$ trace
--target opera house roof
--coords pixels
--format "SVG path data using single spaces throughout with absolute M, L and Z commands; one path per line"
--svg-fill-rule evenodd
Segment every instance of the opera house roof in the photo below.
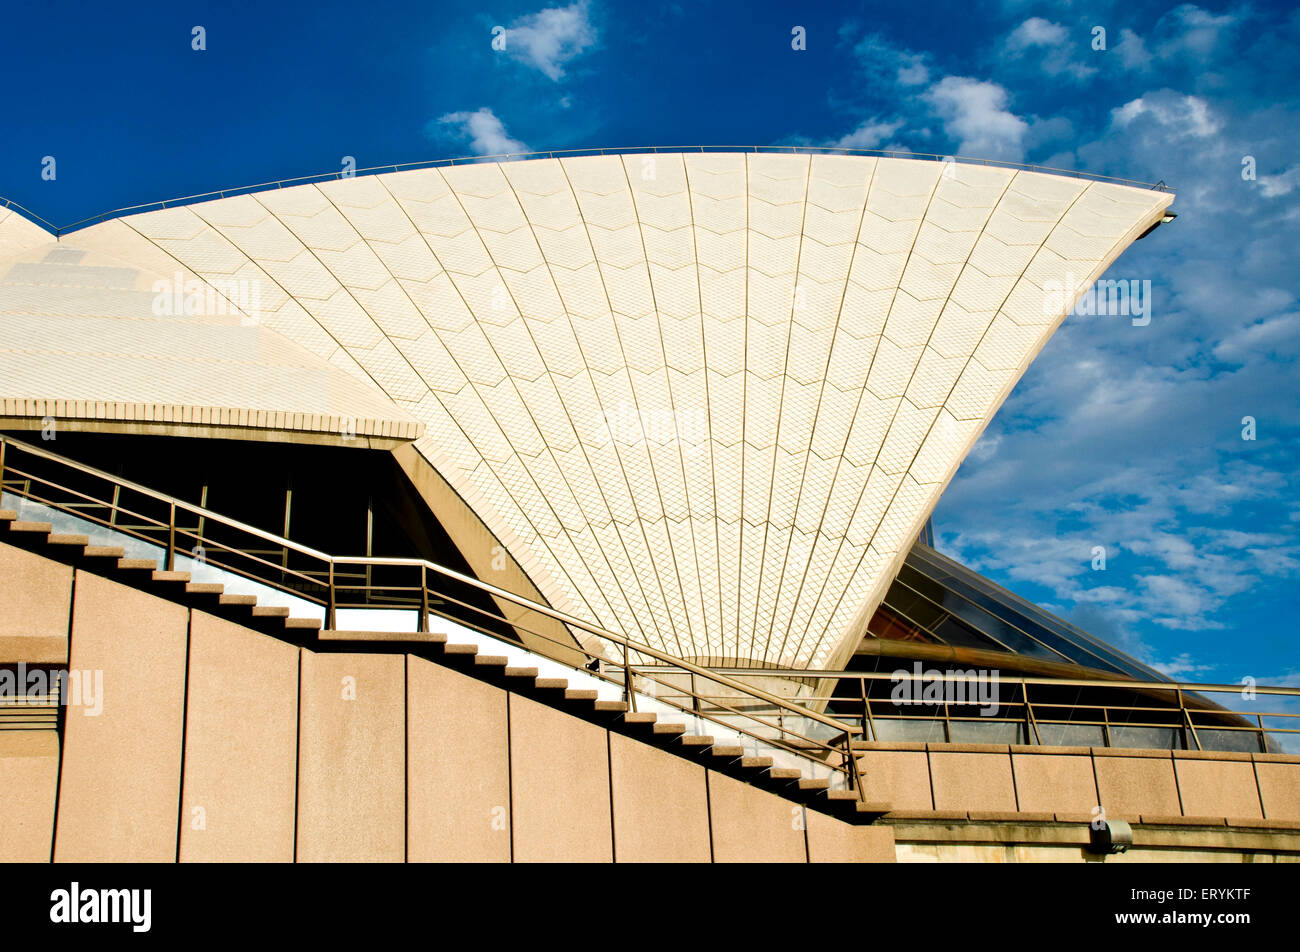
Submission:
M 556 608 L 686 659 L 831 669 L 851 652 L 935 504 L 975 440 L 1074 303 L 1060 288 L 1086 289 L 1130 243 L 1163 219 L 1170 192 L 1007 167 L 870 156 L 707 152 L 576 156 L 423 168 L 274 188 L 125 215 L 57 236 L 9 210 L 0 212 L 0 419 L 55 417 L 74 426 L 165 424 L 206 436 L 227 427 L 261 429 L 285 438 L 411 441 Z

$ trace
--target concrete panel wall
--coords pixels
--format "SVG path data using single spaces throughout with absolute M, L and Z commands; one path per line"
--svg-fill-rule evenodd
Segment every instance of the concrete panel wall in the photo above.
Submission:
M 57 785 L 59 748 L 57 735 L 52 731 L 2 730 L 0 734 L 0 862 L 46 862 L 50 861 Z
M 1017 795 L 1018 809 L 1022 812 L 1040 812 L 1090 814 L 1099 803 L 1091 756 L 1087 753 L 1079 754 L 1077 749 L 1016 747 L 1011 753 Z
M 1269 819 L 1300 821 L 1300 758 L 1287 758 L 1280 755 L 1260 755 L 1255 758 L 1255 769 L 1265 815 Z
M 73 571 L 71 567 L 0 542 L 0 577 L 5 580 L 4 598 L 0 600 L 0 663 L 63 664 L 67 662 L 67 638 Z
M 1263 814 L 1253 765 L 1249 754 L 1183 752 L 1175 752 L 1174 765 L 1181 796 L 1183 815 L 1246 818 L 1261 818 Z
M 873 742 L 859 756 L 859 768 L 867 791 L 866 800 L 886 803 L 896 810 L 922 811 L 934 809 L 929 766 L 925 745 L 889 742 Z
M 573 861 L 610 862 L 613 858 L 607 730 L 518 695 L 509 696 L 511 790 L 513 801 L 513 839 L 515 860 L 553 862 Z
M 705 771 L 703 767 L 666 752 L 612 732 L 609 736 L 615 855 L 616 862 L 707 862 L 711 860 L 710 827 Z
M 66 719 L 55 860 L 61 861 L 175 861 L 184 712 L 188 609 L 176 604 L 79 570 L 76 579 L 69 666 L 83 676 L 102 671 L 103 705 L 99 716 L 86 716 L 87 708 L 69 708 Z
M 407 761 L 408 857 L 411 861 L 508 862 L 511 858 L 509 744 L 506 691 L 415 656 L 407 659 Z
M 931 748 L 929 755 L 935 810 L 994 811 L 998 812 L 1015 811 L 1017 807 L 1009 749 L 971 745 L 951 744 L 941 752 Z
M 294 855 L 298 698 L 298 648 L 196 610 L 191 617 L 189 672 L 181 821 L 181 861 L 292 861 Z
M 836 862 L 895 862 L 895 847 L 893 829 L 883 826 L 855 826 L 816 811 L 807 811 L 807 834 L 808 860 L 813 863 Z
M 803 808 L 786 800 L 721 774 L 710 772 L 708 776 L 714 855 L 715 862 L 805 862 L 807 857 L 804 829 L 805 824 Z
M 1093 748 L 1094 765 L 1100 799 L 1108 817 L 1116 819 L 1135 820 L 1141 815 L 1179 816 L 1181 811 L 1171 754 L 1167 751 L 1143 751 L 1100 748 Z
M 317 653 L 303 650 L 301 662 L 297 858 L 302 861 L 402 861 L 405 856 L 405 656 L 394 654 Z

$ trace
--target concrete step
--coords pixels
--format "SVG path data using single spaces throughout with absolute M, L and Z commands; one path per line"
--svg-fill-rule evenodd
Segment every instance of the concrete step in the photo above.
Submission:
M 594 705 L 594 709 L 598 712 L 621 713 L 628 711 L 629 706 L 627 701 L 601 700 L 597 700 Z
M 120 559 L 125 557 L 125 548 L 118 546 L 114 546 L 89 544 L 85 546 L 84 552 L 84 556 L 90 558 L 111 558 Z
M 288 630 L 314 630 L 319 631 L 322 627 L 322 620 L 310 617 L 286 617 L 284 620 L 284 627 Z
M 47 539 L 48 543 L 54 545 L 62 545 L 86 547 L 89 543 L 89 539 L 88 535 L 55 533 L 51 533 Z
M 509 663 L 509 659 L 505 656 L 477 654 L 474 659 L 475 666 L 486 668 L 496 668 L 504 670 Z
M 534 684 L 537 689 L 544 690 L 555 690 L 564 691 L 568 689 L 569 683 L 568 678 L 542 677 L 535 678 Z
M 701 749 L 712 747 L 714 743 L 714 737 L 706 735 L 696 735 L 686 734 L 681 737 L 680 741 L 683 747 Z
M 152 573 L 152 580 L 156 582 L 174 582 L 189 583 L 191 579 L 191 575 L 189 572 L 176 570 L 157 570 Z
M 152 572 L 157 571 L 157 560 L 153 559 L 135 558 L 119 558 L 117 562 L 117 568 L 123 570 L 139 570 Z
M 257 605 L 257 599 L 255 595 L 241 594 L 222 594 L 219 599 L 219 604 L 223 606 L 245 606 L 252 607 Z
M 254 603 L 251 614 L 255 617 L 271 617 L 288 618 L 290 610 L 285 606 L 268 606 L 258 605 Z
M 771 767 L 774 759 L 770 756 L 743 756 L 741 759 L 741 766 L 745 768 L 764 768 Z
M 221 595 L 224 591 L 224 585 L 220 583 L 201 583 L 191 582 L 184 587 L 187 594 Z
M 581 689 L 569 688 L 565 690 L 564 696 L 566 700 L 575 701 L 595 701 L 598 697 L 598 691 L 594 689 Z
M 444 654 L 451 656 L 472 657 L 478 654 L 479 648 L 476 644 L 446 644 L 444 647 Z
M 441 632 L 387 632 L 363 630 L 321 629 L 318 636 L 320 641 L 331 642 L 409 643 L 440 645 L 445 644 L 447 635 Z
M 535 667 L 517 667 L 507 666 L 504 670 L 504 676 L 508 678 L 516 678 L 524 680 L 535 680 L 539 674 L 539 669 Z
M 42 522 L 20 521 L 16 520 L 10 522 L 10 531 L 17 533 L 42 534 L 49 535 L 53 530 L 52 524 L 47 522 Z
M 11 522 L 17 520 L 17 511 L 5 509 L 0 509 L 0 522 Z

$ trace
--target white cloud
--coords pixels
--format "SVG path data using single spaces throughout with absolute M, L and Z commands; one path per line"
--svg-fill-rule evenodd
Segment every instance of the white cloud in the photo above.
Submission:
M 1294 166 L 1277 176 L 1263 176 L 1259 178 L 1259 189 L 1265 197 L 1272 198 L 1286 195 L 1295 189 L 1300 187 L 1300 166 Z
M 1121 63 L 1125 69 L 1140 70 L 1148 66 L 1152 59 L 1152 55 L 1147 49 L 1142 37 L 1130 29 L 1124 27 L 1120 32 L 1120 42 L 1114 46 L 1113 52 L 1120 57 Z
M 1065 42 L 1067 31 L 1063 26 L 1040 17 L 1031 17 L 1019 25 L 1009 36 L 1006 42 L 1007 49 L 1020 50 L 1036 46 L 1058 46 Z
M 1183 4 L 1166 13 L 1156 25 L 1156 32 L 1161 38 L 1155 47 L 1162 58 L 1170 58 L 1183 54 L 1189 54 L 1198 59 L 1204 60 L 1210 56 L 1219 42 L 1222 34 L 1236 22 L 1237 18 L 1231 13 L 1215 15 L 1193 4 Z
M 1030 127 L 1027 122 L 1007 109 L 1009 98 L 1006 89 L 995 83 L 967 77 L 947 76 L 928 90 L 922 97 L 932 105 L 944 124 L 945 133 L 959 142 L 958 153 L 969 156 L 1017 161 L 1023 160 L 1025 139 Z
M 1040 54 L 1039 67 L 1049 76 L 1068 76 L 1077 80 L 1085 79 L 1097 72 L 1096 68 L 1075 59 L 1074 55 L 1078 48 L 1078 44 L 1070 44 L 1068 28 L 1040 17 L 1031 17 L 1020 24 L 1007 38 L 1003 45 L 1004 54 L 1014 59 L 1024 56 L 1032 51 Z
M 530 151 L 525 143 L 509 137 L 501 120 L 486 106 L 472 112 L 462 111 L 443 115 L 437 121 L 441 126 L 450 127 L 452 136 L 461 140 L 468 139 L 472 150 L 479 155 L 496 155 L 522 153 Z
M 865 71 L 877 81 L 909 87 L 922 85 L 929 81 L 930 71 L 924 55 L 895 47 L 879 34 L 869 34 L 856 44 L 854 51 Z
M 554 82 L 564 78 L 564 66 L 595 45 L 598 34 L 590 19 L 588 0 L 580 0 L 568 6 L 548 8 L 520 18 L 509 25 L 506 32 L 506 52 L 513 58 L 537 69 Z
M 1143 118 L 1153 121 L 1174 137 L 1204 139 L 1216 134 L 1221 127 L 1221 123 L 1206 100 L 1194 95 L 1180 94 L 1168 89 L 1146 94 L 1111 111 L 1115 126 L 1126 127 Z
M 848 149 L 861 149 L 866 150 L 879 149 L 882 143 L 889 139 L 904 123 L 900 120 L 887 122 L 873 119 L 864 121 L 852 132 L 831 143 L 832 147 Z

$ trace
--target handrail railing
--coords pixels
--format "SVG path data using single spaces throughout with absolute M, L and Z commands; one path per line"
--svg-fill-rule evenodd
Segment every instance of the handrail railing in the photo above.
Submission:
M 844 777 L 846 786 L 861 791 L 848 750 L 857 728 L 765 690 L 487 582 L 425 559 L 335 556 L 21 440 L 0 433 L 0 487 L 11 494 L 145 543 L 160 552 L 167 567 L 178 567 L 178 558 L 246 578 L 324 610 L 326 627 L 335 627 L 338 612 L 350 608 L 398 607 L 419 610 L 419 630 L 425 631 L 429 612 L 484 634 L 498 636 L 502 626 L 548 642 L 558 654 L 576 651 L 593 662 L 601 662 L 621 672 L 617 679 L 600 666 L 584 675 L 623 685 L 624 695 L 635 709 L 638 695 L 651 698 L 752 739 L 807 759 L 810 754 Z M 621 662 L 573 642 L 564 642 L 522 619 L 500 617 L 432 586 L 430 577 L 442 579 L 528 613 L 621 649 Z M 705 710 L 690 711 L 660 696 L 662 687 L 676 692 L 676 686 L 638 669 L 645 658 L 704 679 L 762 709 L 743 711 L 724 696 L 713 695 Z M 112 491 L 95 494 L 89 486 L 73 486 L 71 477 L 38 472 L 33 461 L 43 461 L 70 473 L 104 482 Z M 415 570 L 407 584 L 367 578 L 373 570 Z M 833 735 L 830 743 L 785 722 L 791 717 L 798 724 L 819 725 Z M 236 548 L 221 539 L 222 529 L 240 535 L 243 544 Z M 458 617 L 438 607 L 453 604 L 472 617 Z M 347 572 L 348 567 L 364 567 L 366 572 Z M 358 601 L 349 598 L 356 591 L 365 595 Z M 143 511 L 154 503 L 157 515 Z
M 1040 725 L 1102 728 L 1106 746 L 1126 746 L 1112 743 L 1111 732 L 1117 729 L 1155 729 L 1179 733 L 1187 749 L 1224 749 L 1203 744 L 1199 731 L 1219 731 L 1240 735 L 1256 735 L 1258 752 L 1272 752 L 1267 735 L 1278 735 L 1291 741 L 1300 754 L 1300 712 L 1223 706 L 1205 695 L 1227 695 L 1253 700 L 1256 695 L 1300 699 L 1300 687 L 1130 680 L 1119 678 L 1061 678 L 934 669 L 917 672 L 901 668 L 894 671 L 851 671 L 779 669 L 764 673 L 816 683 L 832 682 L 830 691 L 813 691 L 833 716 L 861 724 L 865 740 L 904 739 L 881 736 L 875 721 L 942 724 L 945 740 L 952 740 L 952 723 L 1021 725 L 1025 743 L 1041 743 Z M 960 683 L 969 686 L 991 685 L 1011 689 L 1011 699 L 1000 694 L 994 701 L 999 714 L 953 715 L 952 706 L 979 707 L 978 700 L 909 700 L 899 703 L 887 697 L 873 696 L 868 686 L 881 682 L 896 684 L 906 681 Z M 1030 699 L 1030 687 L 1050 688 L 1057 692 L 1078 688 L 1071 700 Z M 1123 703 L 1098 697 L 1107 693 L 1151 696 L 1152 703 Z M 1291 726 L 1266 726 L 1264 718 L 1276 719 Z M 1101 720 L 1078 716 L 1089 711 L 1100 712 Z M 908 708 L 933 708 L 935 712 L 908 713 Z M 858 686 L 838 689 L 842 682 Z M 745 670 L 721 667 L 720 671 Z M 1084 697 L 1084 689 L 1095 694 Z
M 1174 190 L 1162 181 L 1153 183 L 1058 167 L 966 156 L 891 150 L 856 149 L 831 146 L 788 145 L 694 145 L 690 146 L 635 146 L 536 151 L 452 157 L 318 173 L 192 194 L 171 199 L 122 207 L 57 227 L 15 202 L 0 198 L 0 206 L 18 210 L 25 216 L 44 225 L 57 236 L 128 214 L 180 206 L 268 189 L 408 170 L 470 164 L 562 157 L 727 152 L 774 154 L 845 155 L 949 162 L 1069 176 L 1087 180 L 1169 192 Z

